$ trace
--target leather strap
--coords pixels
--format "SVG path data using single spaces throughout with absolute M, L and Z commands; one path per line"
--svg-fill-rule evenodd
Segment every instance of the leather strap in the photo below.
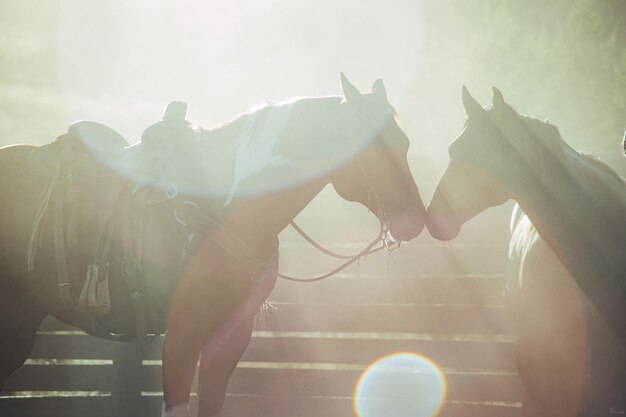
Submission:
M 64 178 L 65 166 L 59 160 L 53 181 L 55 182 L 54 186 L 53 201 L 53 229 L 54 247 L 57 275 L 57 283 L 61 299 L 65 305 L 70 311 L 76 309 L 76 301 L 72 293 L 72 285 L 69 279 L 68 273 L 65 247 L 64 224 L 64 213 L 63 209 L 64 199 L 64 182 L 57 179 Z
M 129 341 L 129 335 L 116 335 L 109 332 L 99 323 L 94 315 L 90 312 L 80 309 L 72 290 L 72 285 L 70 281 L 67 266 L 64 224 L 64 196 L 65 192 L 63 179 L 65 170 L 64 164 L 60 162 L 58 166 L 58 174 L 54 177 L 55 184 L 53 184 L 54 190 L 52 198 L 53 202 L 53 228 L 54 250 L 57 274 L 57 282 L 59 293 L 61 299 L 76 325 L 82 329 L 87 333 L 101 338 L 119 341 Z
M 133 305 L 135 318 L 135 332 L 137 348 L 140 353 L 143 354 L 148 331 L 147 326 L 147 318 L 143 275 L 141 264 L 142 247 L 143 245 L 141 237 L 143 234 L 143 212 L 135 217 L 133 207 L 132 190 L 128 187 L 122 191 L 120 210 L 123 260 L 122 258 L 121 272 L 129 290 Z M 137 201 L 136 207 L 143 208 L 143 201 Z M 145 199 L 146 193 L 141 193 L 141 200 Z M 133 243 L 133 234 L 137 239 Z

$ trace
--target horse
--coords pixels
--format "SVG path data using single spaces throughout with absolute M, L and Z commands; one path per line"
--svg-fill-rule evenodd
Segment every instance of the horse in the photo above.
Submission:
M 500 205 L 511 199 L 517 203 L 511 221 L 512 236 L 509 245 L 509 271 L 506 291 L 517 337 L 517 367 L 525 389 L 524 414 L 530 416 L 550 416 L 607 415 L 611 391 L 617 389 L 617 363 L 623 363 L 626 343 L 626 222 L 626 190 L 624 181 L 607 166 L 593 157 L 579 153 L 565 142 L 554 125 L 520 114 L 506 103 L 501 92 L 494 87 L 492 105 L 484 109 L 463 86 L 462 97 L 467 117 L 463 131 L 449 146 L 450 161 L 427 208 L 427 228 L 433 237 L 448 241 L 457 236 L 463 224 L 487 208 Z
M 145 335 L 165 333 L 163 349 L 163 416 L 187 416 L 193 376 L 200 356 L 198 415 L 214 416 L 220 413 L 228 380 L 250 339 L 255 314 L 274 286 L 278 267 L 279 233 L 329 184 L 343 199 L 363 205 L 378 218 L 383 232 L 398 241 L 407 241 L 419 235 L 425 223 L 425 209 L 407 163 L 409 140 L 398 124 L 382 80 L 376 80 L 370 92 L 362 93 L 341 73 L 342 96 L 304 97 L 259 106 L 211 130 L 198 129 L 198 138 L 188 149 L 169 149 L 157 158 L 142 151 L 142 143 L 100 153 L 103 159 L 78 172 L 78 180 L 99 181 L 80 189 L 83 199 L 71 199 L 71 184 L 56 198 L 53 185 L 66 174 L 55 161 L 53 177 L 33 173 L 28 166 L 38 148 L 31 145 L 13 145 L 0 149 L 0 187 L 4 196 L 0 208 L 1 245 L 0 316 L 0 386 L 29 356 L 38 326 L 48 314 L 98 337 L 142 341 Z M 110 304 L 94 304 L 101 310 L 86 313 L 84 308 L 68 307 L 68 300 L 80 299 L 88 306 L 97 296 L 82 298 L 89 282 L 98 287 L 105 276 Z M 94 244 L 92 234 L 72 238 L 70 227 L 74 222 L 104 237 Z M 99 257 L 108 254 L 100 265 L 107 273 L 98 272 L 91 255 L 83 253 L 86 246 L 97 248 Z M 93 165 L 106 165 L 107 175 L 90 175 Z M 113 207 L 107 217 L 93 214 L 104 207 Z

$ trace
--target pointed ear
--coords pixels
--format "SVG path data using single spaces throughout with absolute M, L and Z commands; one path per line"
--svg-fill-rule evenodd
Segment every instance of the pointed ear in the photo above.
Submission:
M 387 100 L 387 96 L 385 87 L 383 83 L 382 79 L 377 79 L 374 83 L 372 87 L 372 92 L 384 99 L 386 102 Z
M 361 94 L 356 87 L 354 87 L 342 72 L 340 73 L 341 79 L 341 83 L 343 94 L 345 98 L 346 102 L 351 102 L 357 100 L 361 98 Z
M 479 116 L 484 113 L 482 106 L 473 98 L 465 86 L 462 86 L 462 100 L 466 113 L 470 117 Z
M 505 108 L 506 104 L 504 100 L 503 95 L 499 89 L 495 87 L 492 87 L 492 105 L 494 109 L 500 109 Z

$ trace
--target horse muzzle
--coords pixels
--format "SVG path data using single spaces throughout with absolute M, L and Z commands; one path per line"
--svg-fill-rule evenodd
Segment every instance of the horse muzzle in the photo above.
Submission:
M 402 241 L 408 241 L 418 236 L 425 226 L 425 213 L 423 209 L 421 210 L 410 210 L 394 215 L 390 215 L 388 219 L 388 225 L 389 231 L 395 240 Z
M 431 236 L 439 240 L 446 241 L 451 240 L 458 236 L 461 228 L 462 222 L 458 217 L 452 214 L 444 214 L 427 212 L 426 219 L 426 226 Z

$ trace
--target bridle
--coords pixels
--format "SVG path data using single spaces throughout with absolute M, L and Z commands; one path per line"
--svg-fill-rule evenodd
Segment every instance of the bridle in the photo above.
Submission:
M 356 157 L 361 175 L 367 180 L 368 188 L 368 201 L 374 196 L 378 210 L 377 216 L 380 227 L 377 235 L 365 248 L 353 255 L 344 255 L 337 253 L 325 248 L 314 240 L 292 220 L 290 224 L 303 238 L 319 251 L 334 258 L 346 260 L 341 265 L 324 274 L 311 278 L 297 278 L 279 273 L 278 276 L 286 280 L 305 283 L 320 281 L 333 276 L 342 271 L 360 259 L 384 249 L 389 252 L 400 247 L 401 241 L 395 240 L 391 234 L 387 225 L 383 219 L 387 217 L 385 214 L 385 207 L 384 203 L 373 184 L 370 173 L 364 167 L 363 157 L 360 152 Z M 352 122 L 350 132 L 351 136 L 355 134 L 354 126 L 359 125 Z
M 362 155 L 357 155 L 359 167 L 363 176 L 367 179 L 368 185 L 368 201 L 374 196 L 377 202 L 379 212 L 377 216 L 379 220 L 379 230 L 378 234 L 364 249 L 353 255 L 346 255 L 340 254 L 325 248 L 314 240 L 292 220 L 290 224 L 306 241 L 321 252 L 331 257 L 346 260 L 341 265 L 324 274 L 311 278 L 298 278 L 278 273 L 279 277 L 290 281 L 306 283 L 315 282 L 331 277 L 335 275 L 360 259 L 383 249 L 389 252 L 399 247 L 401 243 L 393 238 L 384 220 L 386 216 L 383 202 L 376 189 L 372 184 L 371 176 L 363 166 Z
M 400 246 L 401 241 L 396 241 L 391 235 L 385 223 L 378 217 L 380 226 L 378 235 L 363 249 L 354 255 L 343 255 L 327 249 L 322 246 L 314 240 L 293 221 L 289 223 L 304 239 L 321 252 L 329 256 L 339 259 L 345 259 L 344 263 L 324 274 L 311 278 L 298 278 L 278 273 L 278 277 L 291 281 L 306 283 L 319 281 L 331 277 L 335 275 L 360 259 L 374 253 L 384 250 L 390 252 Z M 369 191 L 377 192 L 371 186 Z

